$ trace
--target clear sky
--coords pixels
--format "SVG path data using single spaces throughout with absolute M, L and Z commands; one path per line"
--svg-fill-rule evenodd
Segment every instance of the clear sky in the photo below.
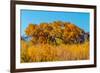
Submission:
M 89 20 L 90 22 L 90 14 L 89 13 L 77 12 L 63 12 L 49 11 L 43 11 L 29 10 L 21 10 L 21 35 L 22 35 L 26 34 L 24 32 L 27 26 L 31 23 L 35 24 L 39 24 L 43 22 L 47 22 L 47 23 L 55 21 L 59 21 L 70 22 L 83 29 L 84 29 L 85 32 L 90 32 L 90 27 L 89 29 L 90 24 Z

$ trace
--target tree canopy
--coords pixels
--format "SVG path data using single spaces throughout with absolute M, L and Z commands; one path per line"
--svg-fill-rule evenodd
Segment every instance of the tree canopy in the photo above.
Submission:
M 84 34 L 85 36 L 85 31 L 82 29 L 78 27 L 74 24 L 67 22 L 57 21 L 55 21 L 51 23 L 47 23 L 43 22 L 45 23 L 35 24 L 29 24 L 25 31 L 25 35 L 26 33 L 27 37 L 31 37 L 30 41 L 34 43 L 34 44 L 41 43 L 45 43 L 43 44 L 47 43 L 52 44 L 57 44 L 55 45 L 63 43 L 65 44 L 70 43 L 68 44 L 75 43 L 79 43 L 83 41 L 85 41 L 85 37 Z

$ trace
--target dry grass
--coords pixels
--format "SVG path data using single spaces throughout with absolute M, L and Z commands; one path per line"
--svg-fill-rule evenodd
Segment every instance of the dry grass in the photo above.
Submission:
M 72 45 L 68 44 L 67 45 L 63 44 L 57 46 L 48 44 L 40 44 L 29 46 L 28 45 L 26 42 L 22 41 L 21 42 L 21 46 L 22 44 L 21 49 L 21 62 L 40 62 L 55 61 L 60 61 L 75 60 L 84 60 L 89 59 L 89 42 L 88 41 L 81 44 L 70 44 Z

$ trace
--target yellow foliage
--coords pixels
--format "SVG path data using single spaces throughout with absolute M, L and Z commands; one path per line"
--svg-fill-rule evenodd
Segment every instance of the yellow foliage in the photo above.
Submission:
M 31 34 L 32 36 L 34 29 L 35 31 L 36 25 L 30 24 L 29 25 L 25 31 L 26 35 L 30 36 Z

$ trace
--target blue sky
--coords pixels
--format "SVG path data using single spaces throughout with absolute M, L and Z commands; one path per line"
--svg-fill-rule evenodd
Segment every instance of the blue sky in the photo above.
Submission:
M 89 32 L 90 30 L 89 25 L 90 27 L 90 21 L 89 23 L 90 19 L 90 14 L 89 13 L 79 12 L 63 12 L 49 11 L 43 11 L 29 10 L 21 10 L 21 35 L 24 35 L 25 34 L 24 30 L 25 32 L 26 26 L 27 28 L 30 23 L 37 24 L 39 24 L 43 22 L 47 22 L 47 23 L 55 21 L 59 21 L 70 22 L 83 29 L 85 30 L 83 31 Z

